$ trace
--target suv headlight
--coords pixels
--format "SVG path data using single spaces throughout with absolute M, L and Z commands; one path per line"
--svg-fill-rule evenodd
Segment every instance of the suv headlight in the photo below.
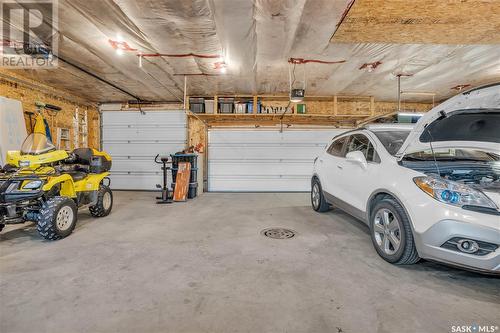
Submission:
M 42 181 L 40 180 L 34 180 L 29 182 L 22 187 L 22 189 L 31 190 L 37 189 L 41 187 L 42 185 Z
M 424 176 L 420 177 L 416 177 L 413 179 L 416 185 L 423 191 L 435 199 L 441 202 L 460 207 L 468 205 L 473 206 L 477 206 L 495 209 L 497 208 L 494 202 L 488 198 L 485 194 L 466 185 L 433 176 Z

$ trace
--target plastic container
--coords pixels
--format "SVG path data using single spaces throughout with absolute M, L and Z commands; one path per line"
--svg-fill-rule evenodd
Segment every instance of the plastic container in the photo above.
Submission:
M 244 114 L 246 111 L 246 103 L 235 103 L 235 113 L 238 114 Z
M 253 101 L 251 101 L 247 103 L 247 108 L 246 113 L 253 113 Z M 257 113 L 261 113 L 261 103 L 262 102 L 258 101 L 257 106 Z
M 213 114 L 214 112 L 214 100 L 209 100 L 207 98 L 204 102 L 205 108 L 205 113 L 209 114 Z
M 190 111 L 194 113 L 205 113 L 205 103 L 204 98 L 189 98 L 189 103 Z
M 218 100 L 219 106 L 218 111 L 223 114 L 234 113 L 234 98 L 219 98 Z
M 192 153 L 186 154 L 177 153 L 173 155 L 170 155 L 172 160 L 172 168 L 174 168 L 178 169 L 178 163 L 181 162 L 189 162 L 191 165 L 191 169 L 197 169 L 197 154 Z

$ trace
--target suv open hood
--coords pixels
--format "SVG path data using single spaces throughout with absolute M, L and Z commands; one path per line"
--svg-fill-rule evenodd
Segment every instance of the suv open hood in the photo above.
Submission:
M 401 159 L 404 155 L 430 149 L 430 143 L 433 149 L 440 148 L 462 148 L 479 149 L 494 152 L 500 152 L 500 82 L 486 86 L 473 89 L 455 96 L 435 107 L 421 117 L 395 156 Z

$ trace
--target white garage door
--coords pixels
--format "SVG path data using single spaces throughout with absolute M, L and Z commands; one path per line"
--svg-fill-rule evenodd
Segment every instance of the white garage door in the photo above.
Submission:
M 333 137 L 345 131 L 331 128 L 317 128 L 315 129 L 286 129 L 281 133 L 276 129 L 210 129 L 208 133 L 209 137 L 208 154 L 208 191 L 309 191 L 313 160 L 322 150 Z
M 103 150 L 109 153 L 113 160 L 111 172 L 111 188 L 116 189 L 139 190 L 155 190 L 155 185 L 162 183 L 161 165 L 154 163 L 155 154 L 168 155 L 185 149 L 187 139 L 186 116 L 184 111 L 154 111 L 146 111 L 146 115 L 136 111 L 104 111 L 102 117 L 102 138 Z

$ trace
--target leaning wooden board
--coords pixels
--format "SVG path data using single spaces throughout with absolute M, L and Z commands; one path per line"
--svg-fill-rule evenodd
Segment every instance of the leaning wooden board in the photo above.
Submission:
M 189 188 L 191 165 L 189 162 L 179 162 L 178 167 L 174 191 L 173 200 L 178 202 L 179 201 L 186 201 Z

